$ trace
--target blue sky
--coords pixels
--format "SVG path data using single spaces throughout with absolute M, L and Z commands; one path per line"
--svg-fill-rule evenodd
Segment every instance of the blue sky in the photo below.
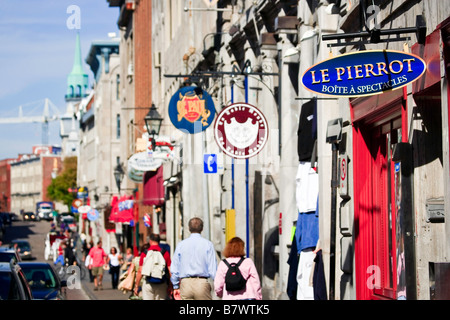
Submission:
M 67 76 L 72 69 L 75 45 L 76 33 L 80 32 L 83 62 L 88 54 L 92 42 L 97 40 L 108 39 L 108 32 L 114 32 L 119 33 L 116 22 L 119 14 L 118 8 L 109 8 L 107 0 L 0 0 L 0 118 L 18 116 L 19 106 L 23 105 L 24 115 L 40 115 L 39 102 L 48 97 L 57 107 L 62 115 L 65 111 L 65 105 L 64 96 L 66 92 Z M 0 159 L 15 158 L 20 153 L 31 153 L 33 145 L 39 145 L 42 141 L 42 125 L 37 123 L 25 124 L 0 124 Z M 52 121 L 50 125 L 49 144 L 60 144 L 59 131 L 59 121 Z M 79 7 L 80 29 L 70 29 L 67 25 L 67 21 L 73 22 L 73 11 L 66 12 L 71 5 Z M 85 63 L 83 68 L 92 81 L 92 73 Z

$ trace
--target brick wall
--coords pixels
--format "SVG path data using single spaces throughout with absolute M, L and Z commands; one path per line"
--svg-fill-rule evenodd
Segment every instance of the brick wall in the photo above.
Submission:
M 136 122 L 139 126 L 144 125 L 144 118 L 151 106 L 152 98 L 151 86 L 152 88 L 151 71 L 152 56 L 151 45 L 151 36 L 152 32 L 151 23 L 151 1 L 141 1 L 136 5 L 136 9 L 134 15 L 134 38 L 135 50 L 134 54 L 135 60 L 135 107 L 140 108 L 149 108 L 147 109 L 135 109 L 135 118 Z M 140 136 L 142 133 L 136 131 L 136 136 Z
M 9 212 L 11 208 L 10 205 L 11 192 L 10 187 L 10 162 L 14 160 L 12 159 L 6 159 L 0 161 L 0 211 L 7 211 Z
M 144 118 L 150 109 L 152 102 L 152 76 L 151 72 L 152 54 L 151 41 L 152 29 L 151 27 L 152 1 L 150 0 L 139 1 L 136 6 L 133 19 L 134 19 L 133 31 L 134 37 L 134 48 L 135 88 L 135 108 L 147 108 L 145 109 L 135 109 L 135 123 L 137 127 L 135 127 L 135 137 L 142 137 L 142 129 L 145 124 Z M 150 231 L 144 225 L 142 218 L 144 214 L 149 213 L 149 208 L 142 205 L 143 185 L 141 182 L 138 186 L 138 204 L 139 216 L 138 220 L 139 224 L 140 246 L 143 244 Z

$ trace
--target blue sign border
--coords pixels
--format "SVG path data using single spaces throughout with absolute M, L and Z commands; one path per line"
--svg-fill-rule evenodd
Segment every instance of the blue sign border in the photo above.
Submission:
M 404 52 L 391 50 L 369 50 L 365 51 L 353 52 L 328 59 L 317 64 L 306 70 L 301 79 L 303 86 L 310 91 L 323 95 L 337 97 L 357 97 L 374 95 L 401 88 L 418 79 L 425 73 L 427 67 L 425 61 L 416 55 Z
M 179 89 L 171 98 L 168 109 L 169 116 L 170 120 L 175 127 L 180 130 L 186 133 L 193 134 L 201 132 L 205 130 L 213 123 L 215 116 L 216 112 L 214 103 L 212 98 L 207 92 L 202 89 L 198 87 L 191 86 L 187 86 Z M 206 125 L 202 124 L 201 119 L 194 122 L 191 122 L 184 118 L 178 121 L 178 113 L 177 104 L 180 100 L 180 93 L 183 97 L 188 93 L 189 93 L 201 90 L 202 99 L 200 100 L 205 100 L 205 109 L 210 111 L 210 113 L 206 120 L 207 124 Z

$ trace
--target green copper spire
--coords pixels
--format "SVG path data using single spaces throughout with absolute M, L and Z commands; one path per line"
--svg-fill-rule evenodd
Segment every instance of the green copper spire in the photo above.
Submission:
M 68 76 L 67 81 L 67 88 L 66 99 L 79 99 L 86 96 L 86 91 L 88 87 L 88 75 L 84 73 L 82 62 L 80 36 L 77 32 L 73 67 L 71 72 Z

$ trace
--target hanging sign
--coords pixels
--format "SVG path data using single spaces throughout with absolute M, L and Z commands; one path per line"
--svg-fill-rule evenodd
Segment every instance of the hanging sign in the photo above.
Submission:
M 77 189 L 77 198 L 79 199 L 83 199 L 88 197 L 88 188 L 86 187 L 81 187 Z
M 173 95 L 170 101 L 168 109 L 169 117 L 173 125 L 184 132 L 192 134 L 204 131 L 212 124 L 215 116 L 215 107 L 211 96 L 205 91 L 198 87 L 188 86 L 180 89 Z
M 162 164 L 163 163 L 163 159 L 155 157 L 149 157 L 147 153 L 148 152 L 140 152 L 135 154 L 134 154 L 129 158 L 128 163 L 128 167 L 138 171 L 154 171 L 158 169 Z
M 215 139 L 221 150 L 226 154 L 237 159 L 245 159 L 254 156 L 260 152 L 266 144 L 268 137 L 268 124 L 262 112 L 257 108 L 249 104 L 243 103 L 235 103 L 225 108 L 219 113 L 214 126 Z
M 99 212 L 95 209 L 94 208 L 90 209 L 87 213 L 87 216 L 88 220 L 93 221 L 94 221 L 98 220 L 99 216 Z
M 145 171 L 135 169 L 130 166 L 128 166 L 128 171 L 127 169 L 128 177 L 128 178 L 132 180 L 134 182 L 139 183 L 143 182 L 143 178 Z
M 88 205 L 83 205 L 78 207 L 78 212 L 84 214 L 88 212 L 90 209 L 91 211 L 91 207 Z
M 148 138 L 147 141 L 147 149 L 146 149 L 148 156 L 150 156 L 154 158 L 165 160 L 173 160 L 174 156 L 174 147 L 171 142 L 170 137 L 162 136 L 158 136 L 160 137 L 155 138 L 155 150 L 153 150 L 152 143 L 152 138 Z
M 403 87 L 421 77 L 424 73 L 426 69 L 426 63 L 419 57 L 415 55 L 399 51 L 385 50 L 368 50 L 341 55 L 321 62 L 308 69 L 304 74 L 302 78 L 302 82 L 305 87 L 311 91 L 325 95 L 341 97 L 354 97 L 378 94 Z

